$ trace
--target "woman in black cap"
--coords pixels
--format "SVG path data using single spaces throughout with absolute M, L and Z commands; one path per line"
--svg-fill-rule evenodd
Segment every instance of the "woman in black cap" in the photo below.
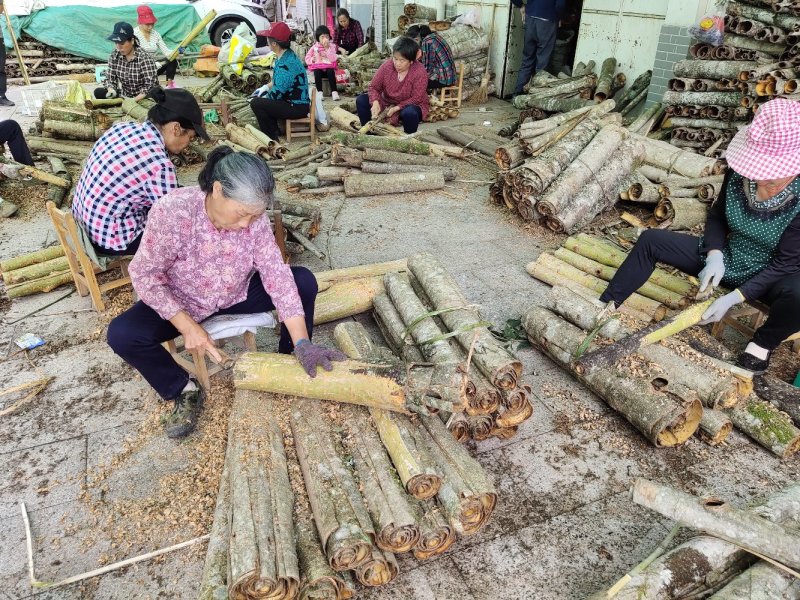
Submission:
M 140 48 L 139 43 L 134 34 L 132 25 L 125 22 L 119 22 L 115 24 L 113 32 L 107 39 L 115 43 L 115 49 L 110 56 L 102 87 L 94 89 L 94 98 L 101 99 L 119 97 L 133 98 L 138 101 L 144 98 L 150 89 L 157 85 L 157 65 L 149 55 Z
M 207 135 L 203 127 L 203 113 L 192 94 L 182 89 L 166 90 L 156 87 L 149 94 L 157 103 L 148 111 L 148 118 L 142 123 L 128 121 L 119 123 L 104 133 L 94 146 L 76 187 L 72 208 L 75 219 L 83 227 L 96 251 L 106 255 L 127 255 L 136 253 L 151 206 L 168 192 L 178 187 L 177 177 L 168 153 L 181 153 L 197 135 L 207 140 Z

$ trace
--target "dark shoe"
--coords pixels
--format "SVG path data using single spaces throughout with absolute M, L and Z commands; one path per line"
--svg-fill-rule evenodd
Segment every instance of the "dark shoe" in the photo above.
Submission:
M 195 429 L 205 396 L 205 391 L 198 385 L 198 389 L 181 393 L 174 401 L 175 405 L 173 411 L 162 419 L 166 433 L 169 438 L 174 439 L 185 437 Z
M 769 360 L 771 353 L 768 356 L 766 360 L 759 359 L 753 355 L 746 352 L 739 354 L 736 362 L 737 366 L 752 372 L 755 375 L 763 374 L 767 369 L 769 365 Z
M 1 96 L 0 97 L 0 106 L 4 106 L 8 107 L 15 106 L 15 103 L 10 100 L 4 95 L 3 95 Z

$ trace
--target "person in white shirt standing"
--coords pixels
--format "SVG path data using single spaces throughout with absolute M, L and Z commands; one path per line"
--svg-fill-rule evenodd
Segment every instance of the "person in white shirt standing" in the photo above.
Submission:
M 166 75 L 166 87 L 170 89 L 175 87 L 174 81 L 177 69 L 177 60 L 167 60 L 163 63 L 159 62 L 168 58 L 172 51 L 165 43 L 162 37 L 154 28 L 157 19 L 149 6 L 145 5 L 137 6 L 138 25 L 134 30 L 134 34 L 139 41 L 140 48 L 159 64 L 157 75 Z

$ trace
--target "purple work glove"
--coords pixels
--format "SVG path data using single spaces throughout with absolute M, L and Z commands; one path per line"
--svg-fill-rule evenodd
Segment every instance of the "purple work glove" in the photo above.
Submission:
M 317 375 L 317 366 L 321 366 L 326 371 L 331 371 L 333 367 L 330 361 L 342 361 L 347 359 L 346 355 L 339 351 L 334 349 L 329 349 L 312 343 L 308 340 L 301 340 L 295 345 L 294 354 L 308 375 L 313 378 Z

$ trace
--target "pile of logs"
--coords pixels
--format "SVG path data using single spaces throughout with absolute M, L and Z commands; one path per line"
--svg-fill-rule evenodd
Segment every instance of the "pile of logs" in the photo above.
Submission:
M 45 249 L 19 256 L 0 262 L 0 273 L 3 279 L 7 296 L 12 299 L 43 292 L 48 292 L 73 281 L 68 261 L 61 246 L 57 245 Z
M 259 129 L 249 124 L 242 127 L 232 123 L 228 123 L 225 127 L 227 139 L 224 143 L 237 151 L 242 151 L 254 153 L 260 156 L 266 160 L 282 158 L 287 152 L 287 148 L 278 141 L 273 140 Z
M 96 61 L 68 53 L 40 42 L 23 38 L 19 43 L 21 55 L 32 83 L 40 83 L 48 80 L 81 73 L 92 74 L 87 82 L 94 82 L 94 76 Z M 19 65 L 14 55 L 10 52 L 5 64 L 5 71 L 9 83 L 23 83 Z
M 488 62 L 489 42 L 488 32 L 465 25 L 458 24 L 437 33 L 447 42 L 451 50 L 453 59 L 456 64 L 463 63 L 464 67 L 464 75 L 462 91 L 462 100 L 467 100 L 480 86 L 482 77 Z M 488 93 L 493 93 L 495 89 L 494 83 L 490 80 Z
M 379 51 L 373 42 L 368 42 L 347 56 L 340 57 L 338 60 L 338 67 L 344 69 L 349 73 L 349 82 L 347 89 L 355 93 L 366 91 L 377 70 L 386 59 Z
M 429 99 L 429 103 L 430 105 L 428 117 L 426 119 L 427 122 L 436 122 L 458 117 L 460 113 L 459 108 L 449 103 L 442 102 L 440 98 L 437 94 L 432 94 Z

